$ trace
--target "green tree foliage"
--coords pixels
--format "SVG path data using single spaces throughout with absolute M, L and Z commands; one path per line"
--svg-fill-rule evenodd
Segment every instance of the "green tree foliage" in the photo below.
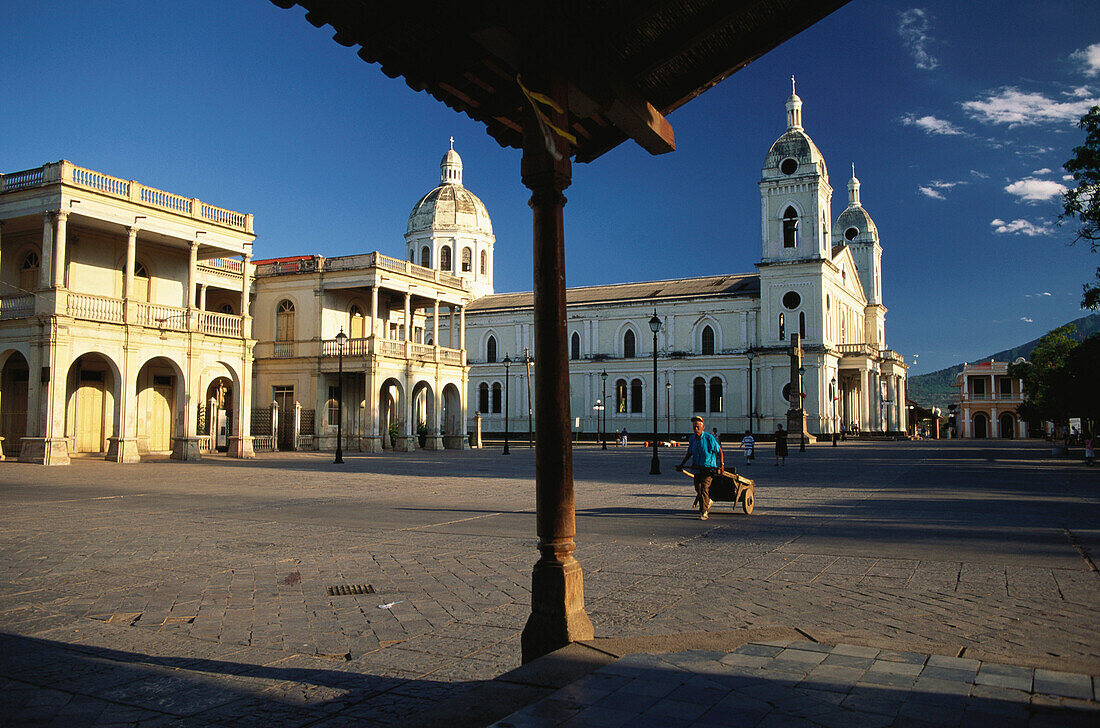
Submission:
M 1065 425 L 1078 408 L 1073 386 L 1073 373 L 1069 365 L 1071 353 L 1080 345 L 1072 336 L 1077 330 L 1070 324 L 1053 330 L 1040 339 L 1032 353 L 1030 361 L 1008 365 L 1008 376 L 1022 379 L 1027 399 L 1019 408 L 1018 414 L 1029 422 L 1051 421 L 1058 425 Z
M 1063 211 L 1060 220 L 1073 219 L 1080 222 L 1074 242 L 1083 240 L 1089 243 L 1091 252 L 1095 252 L 1100 244 L 1100 106 L 1093 106 L 1077 125 L 1086 132 L 1085 143 L 1073 149 L 1073 157 L 1063 165 L 1065 170 L 1072 175 L 1077 184 L 1075 188 L 1069 189 L 1063 196 Z M 1097 270 L 1097 284 L 1085 283 L 1082 307 L 1100 310 L 1100 266 Z
M 1069 353 L 1068 362 L 1075 413 L 1090 422 L 1084 428 L 1095 433 L 1095 425 L 1100 419 L 1100 334 L 1095 334 L 1082 342 Z

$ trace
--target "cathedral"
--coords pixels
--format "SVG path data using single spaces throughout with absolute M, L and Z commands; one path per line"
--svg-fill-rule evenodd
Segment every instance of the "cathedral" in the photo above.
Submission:
M 877 228 L 860 200 L 860 183 L 853 172 L 847 186 L 848 205 L 834 221 L 831 211 L 832 191 L 824 158 L 802 125 L 802 104 L 793 88 L 786 102 L 786 129 L 766 153 L 760 181 L 762 247 L 757 272 L 574 288 L 567 290 L 571 409 L 575 431 L 586 438 L 599 432 L 652 433 L 656 401 L 658 435 L 690 432 L 690 418 L 698 414 L 722 433 L 773 433 L 780 424 L 798 432 L 790 413 L 804 410 L 806 431 L 821 438 L 854 426 L 865 432 L 905 432 L 906 367 L 901 356 L 886 346 L 881 270 L 882 249 Z M 469 373 L 468 401 L 483 433 L 527 433 L 530 406 L 527 357 L 533 357 L 533 293 L 492 293 L 493 236 L 483 203 L 461 186 L 461 161 L 452 149 L 444 159 L 440 185 L 415 207 L 406 237 L 410 259 L 419 254 L 421 266 L 436 262 L 446 271 L 453 255 L 462 265 L 453 272 L 467 279 L 477 295 L 466 309 L 466 344 Z M 424 204 L 435 199 L 435 223 L 427 229 Z

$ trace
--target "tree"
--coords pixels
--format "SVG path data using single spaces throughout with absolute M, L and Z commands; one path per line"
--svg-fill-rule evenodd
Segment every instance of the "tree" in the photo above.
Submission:
M 1100 418 L 1100 334 L 1093 334 L 1070 352 L 1067 362 L 1071 379 L 1070 385 L 1074 396 L 1075 412 L 1084 419 L 1083 430 L 1095 433 L 1096 424 Z
M 1027 399 L 1018 409 L 1018 414 L 1029 422 L 1052 421 L 1057 426 L 1067 426 L 1069 418 L 1079 406 L 1074 390 L 1074 379 L 1069 363 L 1071 352 L 1080 345 L 1073 337 L 1077 328 L 1071 323 L 1049 332 L 1038 341 L 1028 362 L 1010 364 L 1007 372 L 1009 377 L 1022 379 Z
M 1088 241 L 1091 252 L 1095 252 L 1100 244 L 1100 106 L 1094 106 L 1079 120 L 1078 127 L 1086 132 L 1085 143 L 1073 149 L 1073 157 L 1063 165 L 1065 170 L 1073 176 L 1078 185 L 1063 194 L 1063 211 L 1059 220 L 1073 219 L 1081 221 L 1073 242 Z M 1084 293 L 1082 306 L 1094 310 L 1100 308 L 1100 266 L 1097 270 L 1097 284 L 1086 283 L 1083 287 Z

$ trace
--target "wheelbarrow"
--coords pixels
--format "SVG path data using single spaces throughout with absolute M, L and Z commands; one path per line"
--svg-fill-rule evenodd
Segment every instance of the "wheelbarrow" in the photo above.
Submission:
M 755 485 L 754 480 L 738 475 L 735 468 L 732 472 L 723 470 L 713 476 L 709 490 L 709 496 L 713 502 L 731 502 L 735 511 L 738 503 L 741 503 L 744 513 L 748 515 L 752 515 L 754 508 L 754 493 Z M 694 473 L 688 469 L 681 469 L 680 472 L 689 477 L 694 478 Z

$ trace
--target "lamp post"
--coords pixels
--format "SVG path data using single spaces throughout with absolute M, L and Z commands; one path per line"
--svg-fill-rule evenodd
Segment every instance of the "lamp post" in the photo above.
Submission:
M 804 408 L 805 402 L 804 383 L 803 376 L 806 369 L 802 366 L 798 367 L 799 383 L 800 429 L 800 452 L 805 452 L 805 439 L 806 421 Z
M 606 437 L 606 433 L 607 429 L 606 424 L 606 382 L 608 374 L 604 369 L 600 375 L 602 383 L 602 398 L 605 404 L 602 413 L 603 426 L 602 429 L 602 450 L 607 450 Z
M 602 399 L 597 399 L 593 409 L 597 422 L 597 441 L 599 441 L 601 436 L 601 414 L 604 408 L 604 404 Z
M 753 401 L 753 361 L 756 355 L 753 349 L 749 348 L 746 354 L 749 364 L 749 376 L 748 380 L 749 398 L 749 405 L 748 409 L 749 421 L 749 429 L 751 435 L 754 430 L 753 414 L 754 410 Z
M 649 325 L 653 334 L 653 451 L 650 474 L 660 474 L 660 468 L 658 452 L 658 416 L 657 409 L 658 405 L 657 390 L 657 379 L 658 333 L 661 327 L 661 321 L 658 317 L 655 309 L 654 314 L 649 321 Z
M 528 394 L 528 441 L 529 447 L 533 447 L 533 432 L 531 396 L 531 365 L 535 360 L 530 356 L 529 349 L 525 346 L 524 353 L 524 357 L 523 361 L 526 366 L 527 394 Z
M 338 405 L 337 428 L 337 439 L 334 464 L 343 464 L 342 447 L 342 360 L 344 348 L 348 339 L 341 326 L 341 328 L 336 337 L 338 352 L 338 376 L 337 397 Z
M 837 448 L 837 440 L 838 436 L 837 429 L 837 400 L 838 398 L 836 393 L 837 381 L 835 377 L 833 377 L 830 383 L 830 397 L 832 405 L 832 431 L 832 446 Z
M 509 455 L 509 415 L 510 393 L 510 385 L 509 368 L 511 361 L 507 353 L 502 362 L 505 368 L 505 382 L 506 386 L 505 397 L 505 417 L 504 440 L 504 446 L 502 455 Z
M 667 438 L 671 443 L 671 418 L 670 397 L 671 383 L 668 378 L 668 373 L 666 370 L 666 434 Z

